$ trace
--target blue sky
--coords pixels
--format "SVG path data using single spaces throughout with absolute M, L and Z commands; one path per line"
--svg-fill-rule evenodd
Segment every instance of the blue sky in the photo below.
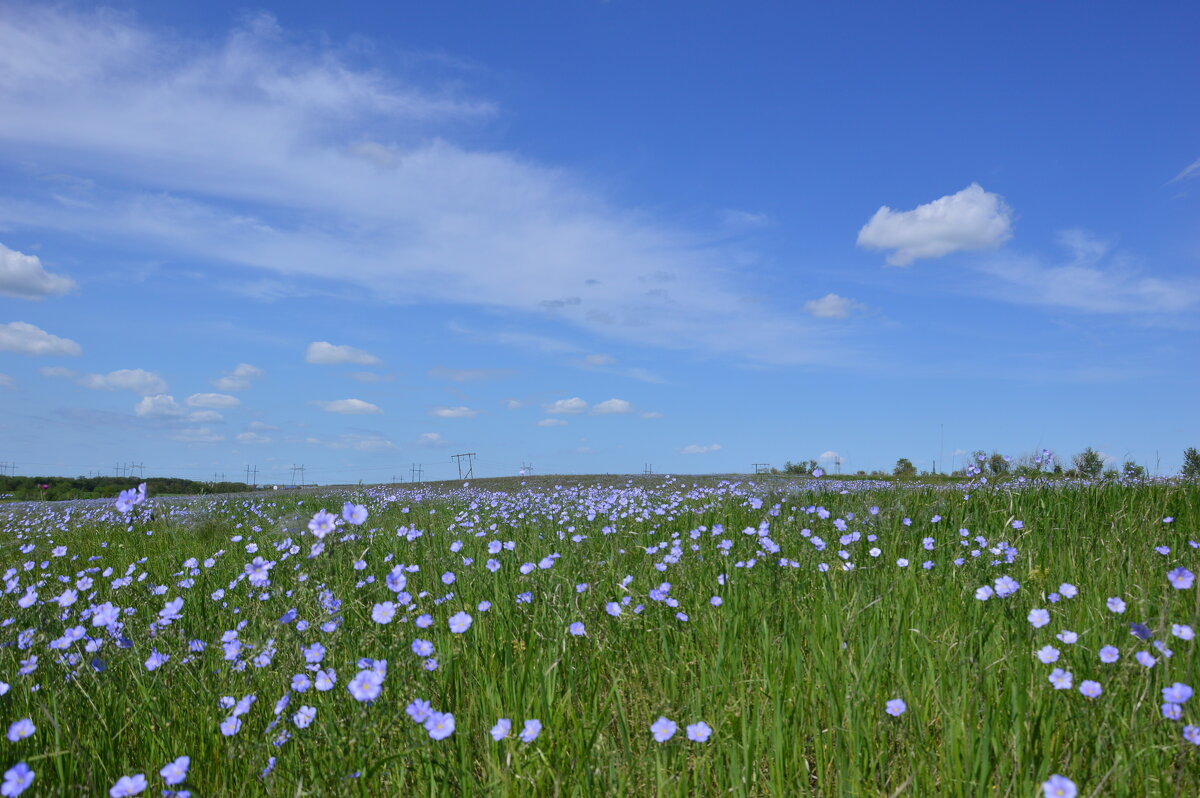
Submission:
M 900 457 L 951 468 L 976 447 L 1019 455 L 1045 447 L 1067 456 L 1087 446 L 1170 473 L 1200 437 L 1196 408 L 1200 318 L 1200 114 L 1188 89 L 1200 73 L 1200 9 L 1190 4 L 835 5 L 560 1 L 556 3 L 345 3 L 329 7 L 132 3 L 3 6 L 0 27 L 0 458 L 24 474 L 112 473 L 117 462 L 144 462 L 146 474 L 240 477 L 253 464 L 261 481 L 287 481 L 301 462 L 310 481 L 386 481 L 422 462 L 426 478 L 455 477 L 451 453 L 478 452 L 476 475 L 509 475 L 531 462 L 536 473 L 726 472 L 814 457 L 849 471 L 889 468 Z

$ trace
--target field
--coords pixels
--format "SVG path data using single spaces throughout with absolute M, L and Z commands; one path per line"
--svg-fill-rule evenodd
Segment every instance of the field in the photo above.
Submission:
M 0 516 L 6 587 L 0 654 L 4 795 L 53 795 L 402 795 L 1065 796 L 1078 795 L 1200 796 L 1200 697 L 1200 663 L 1192 631 L 1200 625 L 1200 486 L 1183 482 L 886 484 L 869 481 L 665 478 L 378 488 L 196 499 L 156 499 L 5 506 Z

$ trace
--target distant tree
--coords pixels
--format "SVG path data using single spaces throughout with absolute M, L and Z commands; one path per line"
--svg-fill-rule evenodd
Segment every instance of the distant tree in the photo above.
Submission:
M 1184 461 L 1181 474 L 1185 477 L 1194 478 L 1200 478 L 1200 452 L 1194 447 L 1188 447 L 1184 452 Z
M 1089 446 L 1084 451 L 1077 454 L 1072 458 L 1073 465 L 1080 476 L 1091 478 L 1095 478 L 1101 475 L 1104 465 L 1104 460 L 1100 453 Z
M 1131 480 L 1137 480 L 1144 479 L 1146 475 L 1146 468 L 1132 461 L 1127 461 L 1123 464 L 1122 471 L 1123 478 Z
M 988 469 L 994 475 L 1002 475 L 1009 473 L 1009 458 L 997 452 L 993 452 L 988 461 Z
M 917 472 L 915 465 L 907 458 L 899 458 L 896 463 L 893 469 L 893 476 L 900 478 L 911 478 L 915 476 Z

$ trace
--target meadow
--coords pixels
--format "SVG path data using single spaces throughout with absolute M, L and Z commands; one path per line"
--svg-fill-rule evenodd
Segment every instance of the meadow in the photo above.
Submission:
M 170 500 L 129 491 L 118 501 L 13 504 L 0 508 L 5 595 L 0 624 L 1 795 L 269 795 L 1198 796 L 1200 788 L 1200 664 L 1193 632 L 1200 624 L 1200 486 L 1183 481 L 893 483 L 823 480 L 654 478 L 402 486 Z

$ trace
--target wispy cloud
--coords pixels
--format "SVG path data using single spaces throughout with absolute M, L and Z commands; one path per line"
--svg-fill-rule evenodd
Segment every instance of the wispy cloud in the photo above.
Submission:
M 1178 182 L 1184 180 L 1200 175 L 1200 159 L 1197 159 L 1186 167 L 1171 180 L 1170 183 Z
M 226 409 L 239 406 L 241 402 L 238 398 L 227 394 L 211 393 L 197 393 L 189 396 L 186 400 L 186 404 L 190 407 L 195 407 L 221 409 Z
M 378 406 L 360 399 L 351 398 L 326 401 L 316 401 L 311 403 L 328 412 L 353 415 L 380 414 L 384 411 Z
M 212 381 L 213 386 L 224 391 L 234 391 L 248 389 L 253 380 L 262 377 L 264 373 L 262 369 L 247 363 L 241 363 L 234 369 L 225 373 L 220 377 Z
M 455 382 L 467 382 L 500 379 L 515 375 L 515 370 L 500 368 L 489 368 L 459 369 L 440 366 L 430 369 L 427 373 L 430 377 L 449 380 Z
M 583 412 L 588 408 L 588 403 L 580 397 L 574 397 L 566 399 L 561 399 L 542 406 L 546 413 L 551 414 L 578 414 Z
M 82 386 L 94 390 L 127 390 L 140 395 L 161 394 L 167 390 L 167 383 L 159 374 L 141 369 L 123 369 L 103 374 L 96 373 L 82 374 L 63 367 L 47 367 L 39 370 L 43 376 L 70 379 Z
M 375 365 L 382 362 L 378 357 L 361 349 L 345 345 L 337 345 L 323 341 L 311 343 L 307 348 L 305 359 L 309 364 L 330 365 L 350 364 L 365 365 Z
M 0 195 L 0 223 L 119 241 L 133 240 L 166 256 L 199 258 L 293 278 L 316 277 L 363 287 L 385 302 L 439 301 L 538 315 L 553 302 L 555 318 L 596 335 L 638 344 L 782 362 L 831 362 L 843 355 L 830 344 L 829 333 L 767 306 L 743 303 L 744 287 L 730 264 L 745 264 L 753 255 L 613 203 L 572 173 L 512 153 L 455 145 L 450 123 L 484 122 L 495 109 L 489 101 L 417 87 L 407 76 L 352 67 L 326 42 L 298 45 L 270 17 L 257 16 L 218 42 L 176 39 L 117 14 L 35 6 L 7 13 L 0 23 L 0 148 L 49 169 L 88 178 L 66 204 L 49 189 Z M 676 276 L 669 285 L 649 286 L 645 281 L 658 273 Z
M 326 444 L 331 448 L 340 449 L 348 449 L 366 452 L 389 451 L 397 448 L 393 442 L 382 435 L 375 433 L 344 433 Z
M 683 447 L 680 451 L 683 454 L 703 454 L 718 451 L 722 448 L 717 442 L 709 445 L 700 445 L 694 444 Z
M 437 417 L 449 419 L 468 418 L 472 418 L 477 415 L 479 411 L 463 406 L 455 407 L 439 407 L 432 410 L 431 414 Z
M 615 398 L 602 401 L 593 406 L 591 413 L 597 415 L 626 414 L 632 413 L 634 409 L 632 404 L 626 400 Z
M 1073 310 L 1094 313 L 1156 316 L 1189 312 L 1200 306 L 1200 279 L 1189 277 L 1162 278 L 1145 275 L 1131 255 L 1113 250 L 1111 244 L 1084 231 L 1072 229 L 1060 232 L 1059 242 L 1067 252 L 1067 257 L 1054 261 L 1035 255 L 1005 255 L 981 261 L 976 268 L 997 281 L 985 287 L 986 292 L 1016 303 L 1065 307 Z
M 829 293 L 819 299 L 807 301 L 803 306 L 805 311 L 814 317 L 830 319 L 844 319 L 848 317 L 854 312 L 863 309 L 863 305 L 853 300 L 838 295 L 834 293 Z

